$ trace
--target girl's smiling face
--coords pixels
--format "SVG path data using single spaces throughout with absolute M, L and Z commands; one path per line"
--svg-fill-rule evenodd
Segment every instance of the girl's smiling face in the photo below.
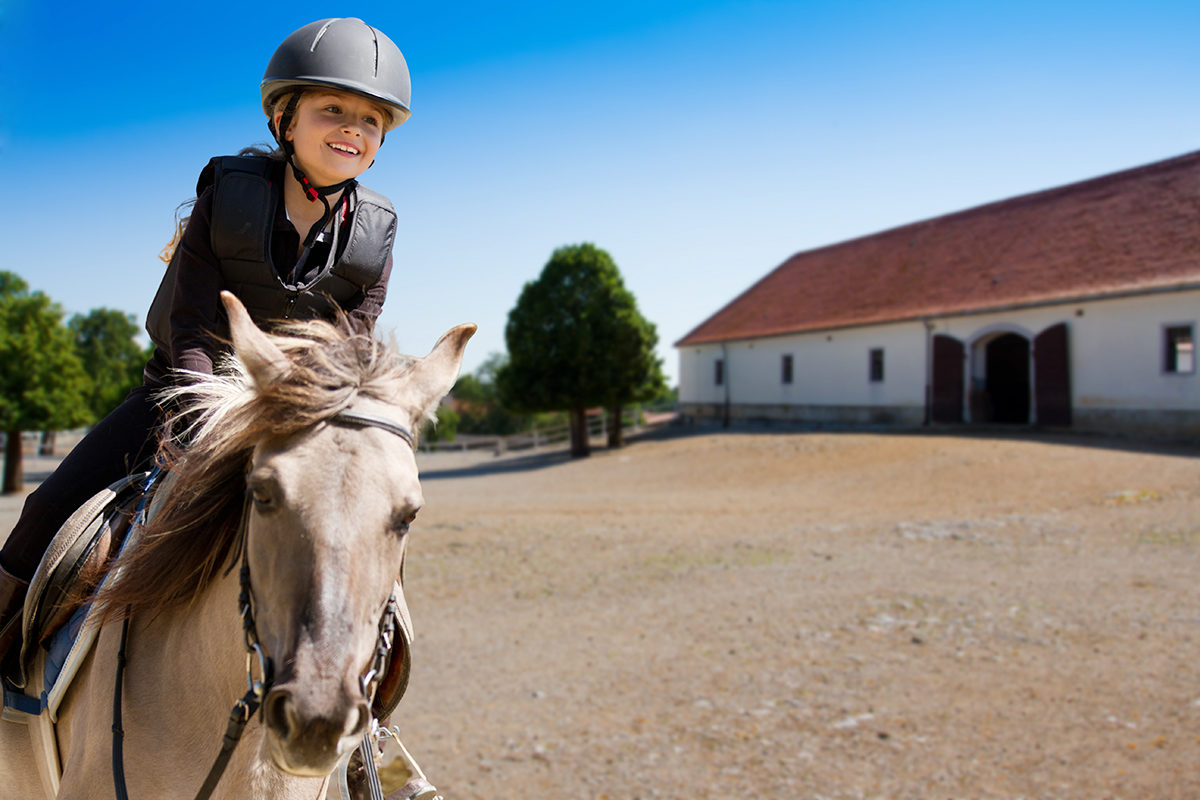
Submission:
M 382 141 L 386 113 L 377 104 L 361 96 L 330 89 L 307 90 L 300 99 L 291 125 L 285 135 L 293 144 L 297 161 L 314 186 L 328 186 L 357 177 L 371 165 Z M 277 126 L 283 112 L 279 111 L 274 118 Z

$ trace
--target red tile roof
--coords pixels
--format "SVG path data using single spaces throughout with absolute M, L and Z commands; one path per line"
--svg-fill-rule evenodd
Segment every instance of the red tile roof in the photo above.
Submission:
M 1200 151 L 1168 160 L 982 206 L 825 247 L 795 254 L 677 342 L 676 346 L 768 336 L 1059 301 L 1065 302 L 1134 291 L 1200 286 Z

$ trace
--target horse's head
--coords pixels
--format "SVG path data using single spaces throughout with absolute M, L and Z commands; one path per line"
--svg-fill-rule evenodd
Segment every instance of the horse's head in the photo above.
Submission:
M 276 667 L 275 681 L 262 706 L 270 758 L 281 771 L 301 775 L 327 775 L 344 753 L 358 744 L 371 719 L 363 682 L 379 636 L 379 620 L 400 573 L 408 529 L 423 503 L 411 441 L 401 431 L 415 430 L 452 386 L 458 374 L 465 344 L 476 328 L 464 324 L 446 333 L 426 358 L 418 359 L 372 390 L 353 385 L 343 397 L 355 424 L 342 424 L 336 414 L 292 433 L 266 432 L 254 447 L 247 470 L 246 552 L 259 642 Z M 228 312 L 235 353 L 263 397 L 303 392 L 311 377 L 297 380 L 295 358 L 285 337 L 271 337 L 256 328 L 239 302 L 227 293 L 222 297 Z M 333 384 L 342 379 L 334 353 L 319 353 L 318 380 Z M 351 362 L 380 356 L 365 354 L 347 346 Z M 362 423 L 363 417 L 386 420 L 382 426 Z

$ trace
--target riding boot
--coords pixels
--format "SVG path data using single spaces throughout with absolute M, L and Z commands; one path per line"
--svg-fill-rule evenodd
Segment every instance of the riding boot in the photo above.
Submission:
M 14 647 L 20 644 L 22 633 L 23 607 L 29 583 L 14 576 L 0 565 L 0 663 L 8 659 Z

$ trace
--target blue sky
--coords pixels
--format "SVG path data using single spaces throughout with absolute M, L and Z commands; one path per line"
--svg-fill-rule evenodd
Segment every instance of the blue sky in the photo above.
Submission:
M 391 197 L 401 217 L 392 285 L 382 322 L 407 352 L 423 355 L 444 330 L 466 320 L 481 325 L 464 365 L 469 372 L 504 345 L 504 322 L 524 283 L 535 278 L 555 247 L 589 240 L 611 252 L 646 317 L 657 324 L 667 375 L 678 374 L 672 343 L 794 252 L 1200 149 L 1200 3 L 1190 0 L 1123 2 L 872 2 L 458 2 L 234 4 L 94 3 L 0 0 L 0 161 L 6 180 L 0 212 L 7 247 L 0 268 L 17 272 L 73 313 L 104 305 L 144 316 L 164 267 L 155 257 L 171 233 L 175 207 L 193 193 L 195 177 L 208 158 L 268 139 L 256 88 L 271 51 L 294 28 L 327 16 L 359 16 L 388 33 L 406 54 L 413 77 L 413 119 L 392 134 L 363 182 Z

